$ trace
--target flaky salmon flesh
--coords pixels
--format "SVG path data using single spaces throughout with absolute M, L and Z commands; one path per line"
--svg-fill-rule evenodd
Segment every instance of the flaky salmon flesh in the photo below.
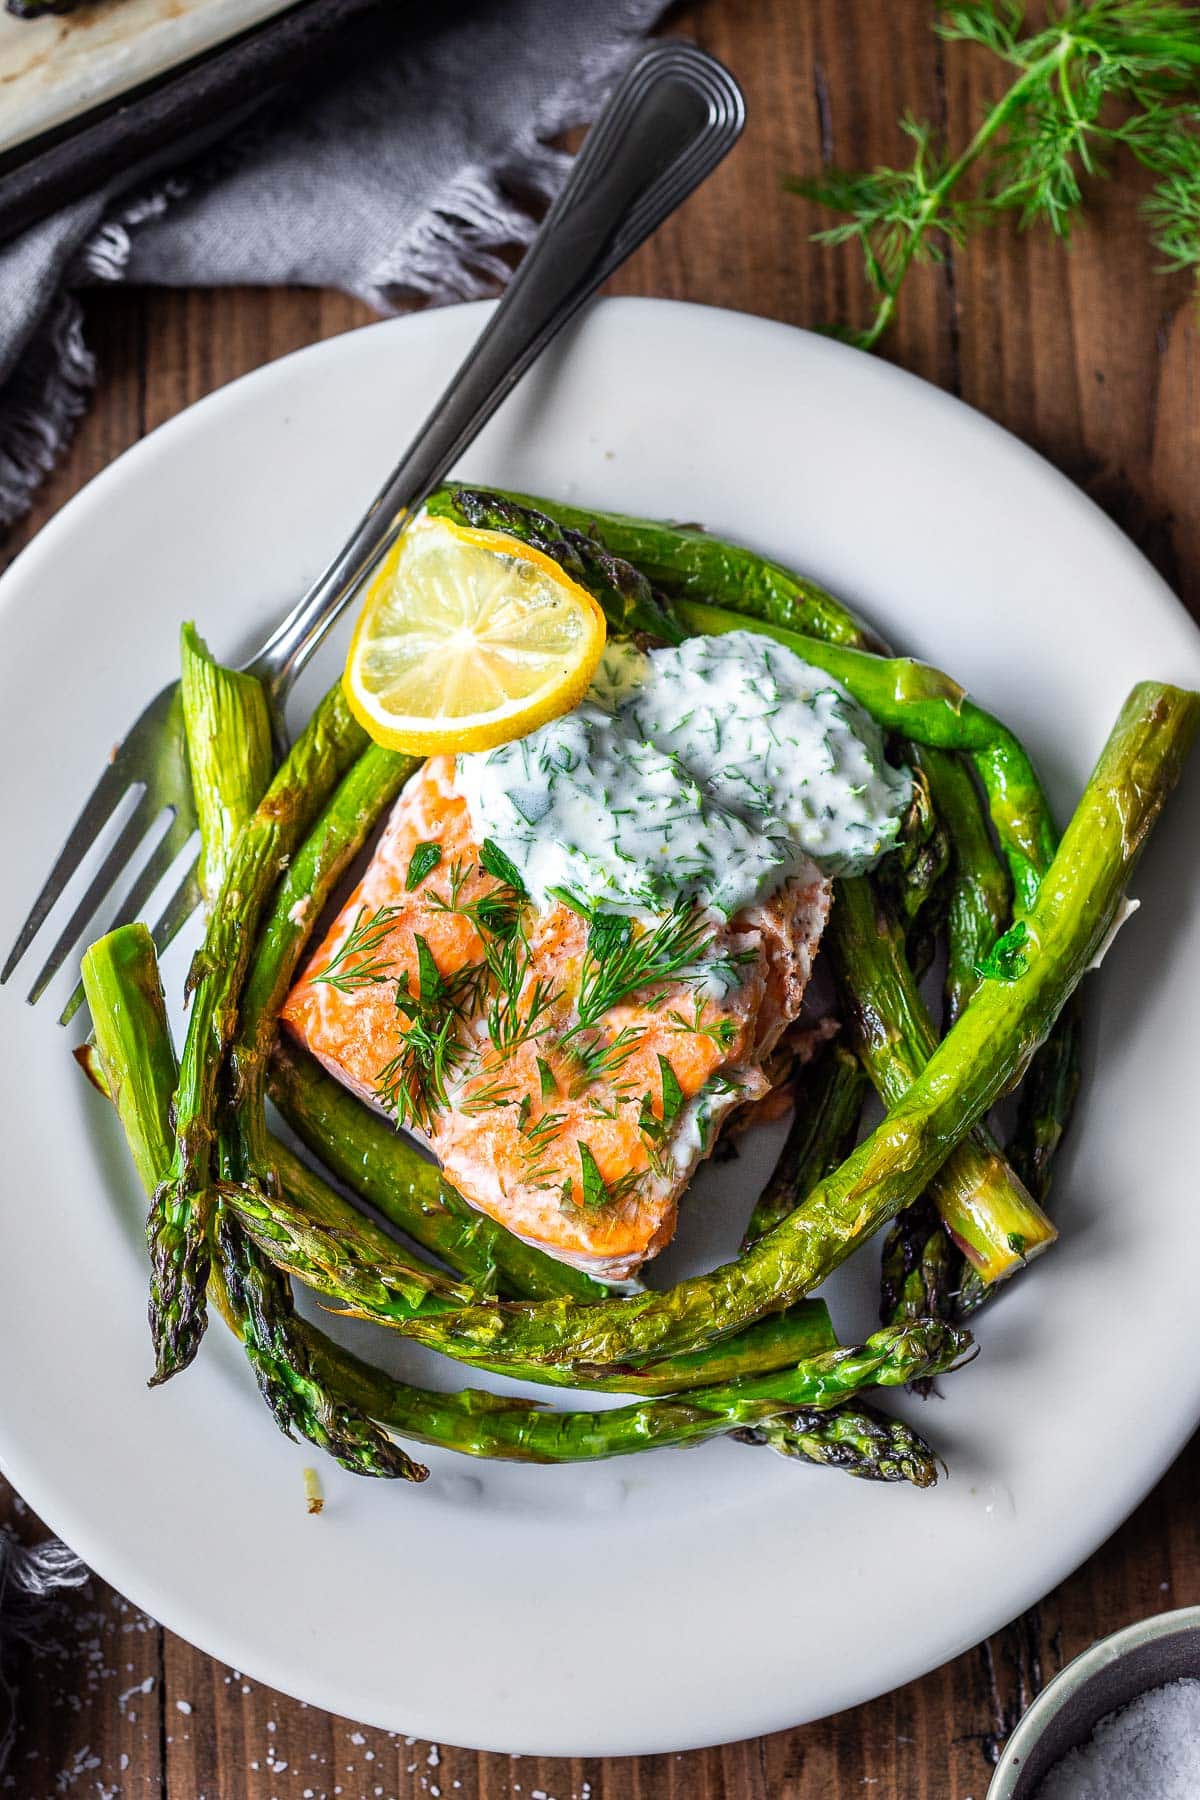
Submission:
M 763 1064 L 798 1015 L 830 904 L 830 885 L 811 864 L 767 900 L 713 927 L 703 946 L 705 977 L 694 963 L 664 982 L 628 996 L 584 1028 L 579 1019 L 581 984 L 589 975 L 588 920 L 564 903 L 532 916 L 508 945 L 507 990 L 485 969 L 488 907 L 513 891 L 483 868 L 467 805 L 454 786 L 454 758 L 441 756 L 425 763 L 404 788 L 365 875 L 299 978 L 283 1009 L 285 1024 L 328 1070 L 368 1103 L 396 1115 L 396 1080 L 410 1080 L 404 1053 L 432 957 L 439 992 L 455 1015 L 439 1078 L 399 1103 L 404 1123 L 428 1144 L 449 1180 L 472 1204 L 533 1245 L 602 1279 L 625 1279 L 665 1246 L 674 1232 L 679 1197 L 731 1109 L 761 1097 L 770 1088 Z

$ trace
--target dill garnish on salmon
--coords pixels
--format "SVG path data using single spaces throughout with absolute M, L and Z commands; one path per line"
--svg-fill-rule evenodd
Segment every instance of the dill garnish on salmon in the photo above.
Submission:
M 584 704 L 535 733 L 485 754 L 431 758 L 406 785 L 367 872 L 290 995 L 284 1020 L 336 1076 L 427 1143 L 456 1187 L 478 1208 L 549 1253 L 607 1279 L 628 1277 L 671 1239 L 679 1197 L 731 1111 L 769 1091 L 766 1063 L 799 1012 L 830 904 L 829 872 L 864 865 L 890 845 L 910 789 L 907 774 L 885 763 L 877 731 L 832 682 L 779 647 L 740 634 L 644 655 L 629 646 L 611 646 Z

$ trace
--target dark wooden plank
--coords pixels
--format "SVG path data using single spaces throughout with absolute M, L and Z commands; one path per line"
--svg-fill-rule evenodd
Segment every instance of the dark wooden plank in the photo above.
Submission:
M 1139 210 L 1146 184 L 1125 168 L 1121 181 L 1091 183 L 1086 220 L 1067 249 L 1043 229 L 1022 233 L 1009 222 L 975 238 L 953 264 L 961 395 L 1048 456 L 1098 502 L 1140 546 L 1195 612 L 1200 612 L 1200 533 L 1188 475 L 1200 450 L 1200 409 L 1196 404 L 1200 367 L 1194 283 L 1157 272 L 1158 256 L 1147 244 Z M 994 59 L 965 46 L 946 46 L 948 129 L 961 142 L 1003 84 Z
M 159 1626 L 104 1583 L 92 1579 L 84 1589 L 70 1590 L 48 1613 L 38 1633 L 37 1646 L 17 1645 L 6 1662 L 5 1673 L 17 1696 L 19 1730 L 14 1752 L 0 1790 L 20 1800 L 48 1800 L 63 1793 L 140 1800 L 163 1793 L 160 1731 L 164 1634 Z M 35 1543 L 45 1535 L 44 1528 L 7 1485 L 0 1479 L 0 1527 L 10 1528 L 22 1542 Z
M 211 1660 L 133 1613 L 101 1583 L 66 1599 L 42 1659 L 19 1651 L 11 1666 L 22 1693 L 22 1728 L 10 1791 L 23 1800 L 64 1792 L 193 1800 L 311 1800 L 340 1793 L 348 1800 L 733 1800 L 983 1800 L 994 1752 L 1033 1691 L 1096 1636 L 1149 1612 L 1200 1601 L 1199 1440 L 1122 1530 L 1031 1614 L 943 1669 L 841 1717 L 759 1741 L 696 1754 L 610 1762 L 496 1757 L 404 1740 L 302 1706 Z M 1200 350 L 1187 288 L 1156 275 L 1137 222 L 1135 193 L 1114 183 L 1070 254 L 1041 237 L 1001 228 L 956 257 L 950 270 L 917 273 L 884 354 L 966 398 L 1044 451 L 1108 510 L 1200 612 L 1200 515 L 1192 500 L 1200 440 Z M 893 160 L 904 152 L 896 121 L 905 108 L 940 118 L 960 137 L 995 83 L 983 56 L 932 47 L 927 5 L 908 0 L 884 12 L 871 0 L 710 0 L 682 10 L 673 23 L 725 56 L 747 86 L 752 118 L 740 150 L 614 281 L 614 291 L 653 293 L 726 305 L 804 325 L 865 319 L 869 302 L 854 255 L 809 244 L 816 211 L 782 189 L 782 177 L 831 157 L 849 164 Z M 297 346 L 366 322 L 368 310 L 340 295 L 304 292 L 114 293 L 88 298 L 89 335 L 102 364 L 101 387 L 69 454 L 7 549 L 14 550 L 89 477 L 139 436 L 216 386 Z M 6 1493 L 0 1511 L 26 1532 L 36 1528 Z

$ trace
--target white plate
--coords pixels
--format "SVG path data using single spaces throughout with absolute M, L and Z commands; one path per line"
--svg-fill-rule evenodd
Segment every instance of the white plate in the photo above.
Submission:
M 932 1494 L 859 1484 L 728 1443 L 549 1472 L 435 1455 L 423 1489 L 362 1482 L 325 1466 L 326 1513 L 306 1516 L 300 1472 L 313 1455 L 273 1431 L 233 1342 L 216 1324 L 195 1368 L 149 1393 L 140 1198 L 106 1109 L 75 1073 L 50 1003 L 30 1012 L 13 986 L 3 995 L 0 1079 L 5 1103 L 0 1319 L 3 1468 L 32 1505 L 108 1580 L 174 1630 L 254 1676 L 334 1711 L 454 1744 L 552 1754 L 663 1752 L 782 1728 L 867 1699 L 955 1655 L 1031 1603 L 1095 1548 L 1157 1479 L 1197 1419 L 1195 1081 L 1200 915 L 1195 902 L 1196 776 L 1173 802 L 1134 886 L 1144 905 L 1090 985 L 1093 1055 L 1072 1154 L 1055 1199 L 1065 1241 L 979 1322 L 984 1354 L 933 1403 L 905 1405 L 944 1449 L 950 1474 Z M 781 326 L 675 303 L 604 303 L 519 393 L 468 460 L 476 476 L 657 515 L 700 519 L 811 572 L 873 615 L 892 638 L 951 669 L 1025 736 L 1064 810 L 1078 791 L 1132 680 L 1149 675 L 1200 684 L 1200 639 L 1141 557 L 1075 489 L 1020 444 L 951 399 L 872 358 Z M 1 941 L 7 943 L 102 756 L 148 692 L 173 673 L 178 620 L 193 615 L 222 655 L 242 653 L 336 545 L 486 316 L 472 306 L 377 326 L 291 356 L 214 395 L 137 446 L 62 511 L 5 578 L 0 619 Z M 764 1145 L 695 1194 L 674 1267 L 734 1236 L 766 1157 Z M 872 1273 L 860 1257 L 832 1296 L 844 1332 L 870 1328 Z M 390 1337 L 383 1349 L 410 1371 L 419 1360 Z

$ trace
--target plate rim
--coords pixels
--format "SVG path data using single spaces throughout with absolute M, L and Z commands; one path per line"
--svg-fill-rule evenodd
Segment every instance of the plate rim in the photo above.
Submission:
M 138 467 L 141 460 L 159 454 L 165 442 L 183 441 L 237 390 L 279 378 L 296 358 L 316 360 L 340 356 L 364 332 L 424 331 L 439 337 L 449 316 L 472 314 L 482 319 L 494 302 L 470 302 L 356 328 L 296 349 L 225 384 L 162 423 L 100 471 L 64 505 L 21 552 L 0 580 L 0 633 L 20 600 L 22 584 L 36 573 L 42 554 L 53 554 L 57 544 Z M 90 1567 L 150 1614 L 211 1656 L 247 1669 L 280 1691 L 305 1699 L 294 1678 L 280 1668 L 264 1667 L 260 1650 L 239 1654 L 235 1629 L 222 1644 L 173 1617 L 170 1597 L 147 1588 L 119 1550 L 92 1542 L 85 1509 L 73 1510 L 67 1497 L 43 1492 L 36 1466 L 13 1473 L 16 1465 L 0 1418 L 0 1466 L 43 1520 L 81 1550 Z M 1061 1553 L 1049 1583 L 1040 1564 L 1037 1579 L 1022 1586 L 1020 1604 L 995 1617 L 984 1631 L 946 1629 L 938 1649 L 918 1669 L 895 1654 L 887 1687 L 846 1684 L 843 1696 L 832 1706 L 806 1716 L 800 1723 L 859 1703 L 903 1681 L 917 1679 L 991 1634 L 1071 1573 L 1111 1535 L 1159 1481 L 1195 1428 L 1181 1412 L 1149 1479 L 1144 1479 L 1148 1463 L 1112 1497 L 1100 1534 Z M 919 403 L 941 405 L 988 435 L 997 434 L 1050 478 L 1061 499 L 1103 525 L 1113 547 L 1137 564 L 1147 601 L 1153 592 L 1162 611 L 1189 622 L 1194 640 L 1200 641 L 1200 627 L 1143 554 L 1098 505 L 1040 453 L 959 398 L 894 365 L 871 358 L 871 366 L 880 379 L 919 395 Z M 856 358 L 864 354 L 798 327 L 723 308 L 659 298 L 620 297 L 599 302 L 605 310 L 650 307 L 701 314 L 733 328 L 799 335 L 838 357 Z M 520 1752 L 550 1755 L 638 1755 L 680 1749 L 676 1739 L 645 1739 L 579 1749 L 577 1732 L 569 1748 L 519 1743 Z M 744 1722 L 733 1726 L 735 1736 L 757 1735 L 797 1725 L 794 1714 L 751 1706 L 739 1708 Z M 351 1697 L 348 1682 L 341 1698 L 318 1698 L 314 1704 L 355 1717 L 365 1716 Z M 690 1737 L 685 1749 L 733 1741 L 724 1725 L 718 1735 Z M 437 1741 L 460 1742 L 452 1729 L 426 1733 Z M 513 1743 L 482 1746 L 511 1753 Z M 369 1721 L 393 1730 L 395 1719 Z

